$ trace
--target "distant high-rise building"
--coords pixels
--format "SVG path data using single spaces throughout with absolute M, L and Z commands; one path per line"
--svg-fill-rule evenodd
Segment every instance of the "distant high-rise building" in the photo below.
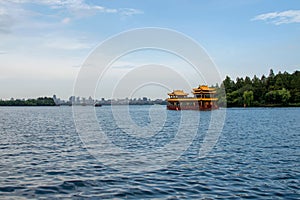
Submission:
M 76 103 L 75 102 L 75 96 L 72 96 L 69 98 L 69 102 L 72 104 Z
M 76 101 L 75 102 L 76 104 L 80 104 L 80 97 L 76 97 Z
M 59 103 L 59 102 L 56 95 L 54 93 L 53 98 L 53 100 L 56 105 L 60 104 Z
M 86 99 L 87 98 L 83 97 L 81 102 L 82 104 L 86 104 Z
M 90 95 L 87 101 L 87 104 L 91 105 L 94 104 L 94 101 Z

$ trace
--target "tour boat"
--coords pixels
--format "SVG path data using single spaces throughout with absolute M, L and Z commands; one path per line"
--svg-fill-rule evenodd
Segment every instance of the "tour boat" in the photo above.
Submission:
M 195 97 L 188 97 L 188 93 L 186 93 L 182 90 L 174 90 L 173 92 L 169 93 L 168 92 L 169 97 L 167 100 L 167 109 L 170 110 L 202 110 L 204 111 L 209 110 L 213 110 L 218 109 L 218 104 L 217 106 L 216 102 L 219 98 L 215 98 L 216 89 L 215 88 L 211 88 L 205 85 L 202 85 L 197 88 L 193 88 L 192 94 L 193 92 L 194 96 Z

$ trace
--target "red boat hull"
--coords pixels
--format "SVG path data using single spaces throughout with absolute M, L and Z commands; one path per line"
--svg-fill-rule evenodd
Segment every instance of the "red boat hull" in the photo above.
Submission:
M 214 110 L 218 109 L 218 106 L 214 105 L 216 106 L 209 107 L 211 106 L 206 107 L 196 106 L 185 105 L 183 106 L 167 105 L 167 109 L 170 110 L 194 110 L 207 111 Z

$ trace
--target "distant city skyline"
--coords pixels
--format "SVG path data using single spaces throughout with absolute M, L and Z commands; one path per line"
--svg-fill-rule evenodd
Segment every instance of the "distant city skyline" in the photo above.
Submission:
M 164 99 L 151 99 L 147 97 L 134 98 L 130 98 L 116 99 L 107 99 L 103 98 L 95 99 L 90 96 L 88 97 L 71 96 L 67 99 L 62 99 L 58 97 L 55 95 L 53 95 L 53 99 L 56 105 L 68 105 L 66 106 L 75 105 L 83 105 L 83 106 L 87 105 L 91 105 L 93 106 L 97 104 L 102 105 L 129 105 L 127 104 L 134 105 L 143 105 L 162 104 L 166 104 L 166 100 Z
M 35 98 L 41 96 L 50 96 L 56 94 L 65 100 L 73 94 L 73 86 L 81 66 L 92 51 L 97 45 L 113 35 L 132 29 L 147 27 L 159 27 L 171 29 L 182 33 L 193 39 L 203 47 L 216 65 L 223 80 L 227 74 L 234 79 L 238 77 L 267 75 L 272 67 L 275 73 L 279 71 L 286 71 L 290 73 L 300 69 L 300 53 L 300 2 L 295 0 L 280 1 L 264 0 L 231 0 L 192 0 L 187 3 L 181 0 L 151 1 L 141 1 L 137 0 L 127 1 L 113 1 L 77 0 L 72 1 L 64 0 L 53 1 L 37 0 L 7 0 L 0 2 L 0 92 L 0 98 L 4 99 L 17 98 Z M 123 75 L 144 65 L 153 64 L 168 65 L 179 71 L 188 64 L 170 54 L 154 51 L 142 51 L 123 57 L 113 63 L 110 71 L 103 80 L 105 84 L 91 96 L 110 98 L 112 89 L 110 85 Z M 148 96 L 152 99 L 167 97 L 167 92 L 173 89 L 183 89 L 189 93 L 191 87 L 182 86 L 170 77 L 165 76 L 160 78 L 168 79 L 170 88 L 151 86 L 138 89 L 132 97 L 139 97 Z M 216 84 L 214 83 L 207 83 L 202 79 L 196 79 L 186 70 L 187 75 L 195 88 L 200 84 Z M 114 96 L 121 98 L 126 98 L 124 94 L 120 92 Z M 160 75 L 157 71 L 148 75 Z

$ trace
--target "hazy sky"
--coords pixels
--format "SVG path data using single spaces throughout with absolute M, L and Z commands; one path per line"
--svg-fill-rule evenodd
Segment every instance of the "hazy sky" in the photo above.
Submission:
M 96 48 L 99 43 L 111 36 L 130 29 L 148 27 L 160 27 L 176 30 L 192 38 L 204 48 L 217 66 L 223 78 L 228 75 L 234 78 L 238 76 L 268 74 L 270 68 L 273 68 L 275 72 L 282 71 L 292 72 L 300 69 L 300 1 L 296 0 L 165 0 L 105 0 L 101 1 L 91 0 L 0 0 L 0 98 L 6 99 L 11 97 L 22 98 L 57 95 L 65 99 L 72 94 L 74 82 L 81 66 L 92 50 Z M 110 86 L 109 79 L 121 73 L 117 69 L 129 71 L 137 66 L 151 63 L 178 66 L 182 64 L 169 56 L 162 56 L 161 52 L 143 52 L 145 53 L 125 57 L 116 62 L 105 83 Z M 162 91 L 155 94 L 155 90 L 148 94 L 153 98 L 161 97 Z M 109 97 L 109 93 L 103 89 L 98 96 Z M 169 79 L 168 75 L 162 78 Z M 179 87 L 175 83 L 173 87 Z

